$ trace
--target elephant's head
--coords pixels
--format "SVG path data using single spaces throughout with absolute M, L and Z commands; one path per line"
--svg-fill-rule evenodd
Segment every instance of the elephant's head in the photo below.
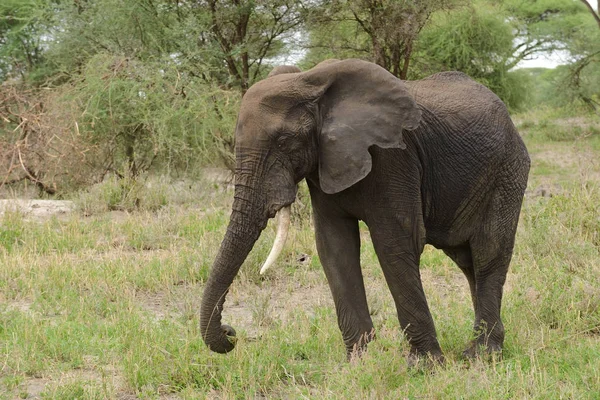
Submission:
M 231 327 L 221 324 L 221 313 L 226 294 L 241 265 L 270 218 L 280 210 L 288 210 L 296 195 L 297 183 L 310 174 L 318 178 L 321 189 L 328 194 L 340 192 L 364 178 L 371 170 L 370 146 L 405 148 L 401 131 L 414 129 L 418 126 L 421 114 L 404 83 L 379 66 L 360 60 L 329 60 L 306 72 L 301 72 L 294 67 L 278 67 L 267 78 L 251 87 L 243 97 L 236 129 L 236 146 L 235 196 L 229 224 L 204 292 L 201 309 L 201 332 L 204 340 L 211 350 L 224 354 L 234 348 L 231 338 L 235 333 Z M 282 218 L 277 236 L 280 240 L 287 229 L 289 218 Z M 282 241 L 277 239 L 274 248 L 282 248 Z

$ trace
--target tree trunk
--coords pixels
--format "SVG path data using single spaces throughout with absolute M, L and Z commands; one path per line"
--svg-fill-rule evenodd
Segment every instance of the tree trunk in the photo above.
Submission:
M 407 41 L 406 49 L 405 50 L 403 66 L 401 70 L 399 75 L 396 75 L 401 79 L 406 81 L 407 77 L 412 50 L 412 43 L 411 41 Z

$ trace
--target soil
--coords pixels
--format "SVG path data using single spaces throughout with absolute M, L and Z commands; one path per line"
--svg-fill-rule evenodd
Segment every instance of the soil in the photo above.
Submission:
M 0 200 L 0 216 L 2 216 L 8 212 L 15 212 L 23 214 L 27 219 L 41 220 L 49 218 L 53 216 L 65 216 L 75 210 L 75 206 L 72 201 L 62 200 L 37 200 L 15 199 L 7 199 L 3 200 Z

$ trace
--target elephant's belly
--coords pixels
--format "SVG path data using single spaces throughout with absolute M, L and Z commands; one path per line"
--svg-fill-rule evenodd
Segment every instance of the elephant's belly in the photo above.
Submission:
M 433 246 L 438 249 L 452 248 L 461 246 L 468 243 L 468 235 L 463 234 L 460 232 L 446 232 L 438 230 L 426 228 L 426 243 Z

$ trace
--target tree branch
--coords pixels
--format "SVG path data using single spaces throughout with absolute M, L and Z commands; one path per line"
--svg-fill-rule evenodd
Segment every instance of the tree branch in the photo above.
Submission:
M 596 12 L 588 1 L 584 0 L 579 0 L 588 8 L 589 12 L 592 14 L 600 29 L 600 14 L 599 16 L 600 11 L 600 0 L 598 0 L 598 4 L 599 10 L 598 12 Z
M 229 72 L 240 81 L 242 81 L 242 77 L 235 64 L 235 62 L 231 56 L 231 52 L 232 48 L 231 43 L 226 39 L 221 30 L 217 16 L 216 0 L 209 0 L 208 3 L 211 14 L 212 28 L 214 34 L 218 41 L 225 56 L 225 60 L 228 67 Z

